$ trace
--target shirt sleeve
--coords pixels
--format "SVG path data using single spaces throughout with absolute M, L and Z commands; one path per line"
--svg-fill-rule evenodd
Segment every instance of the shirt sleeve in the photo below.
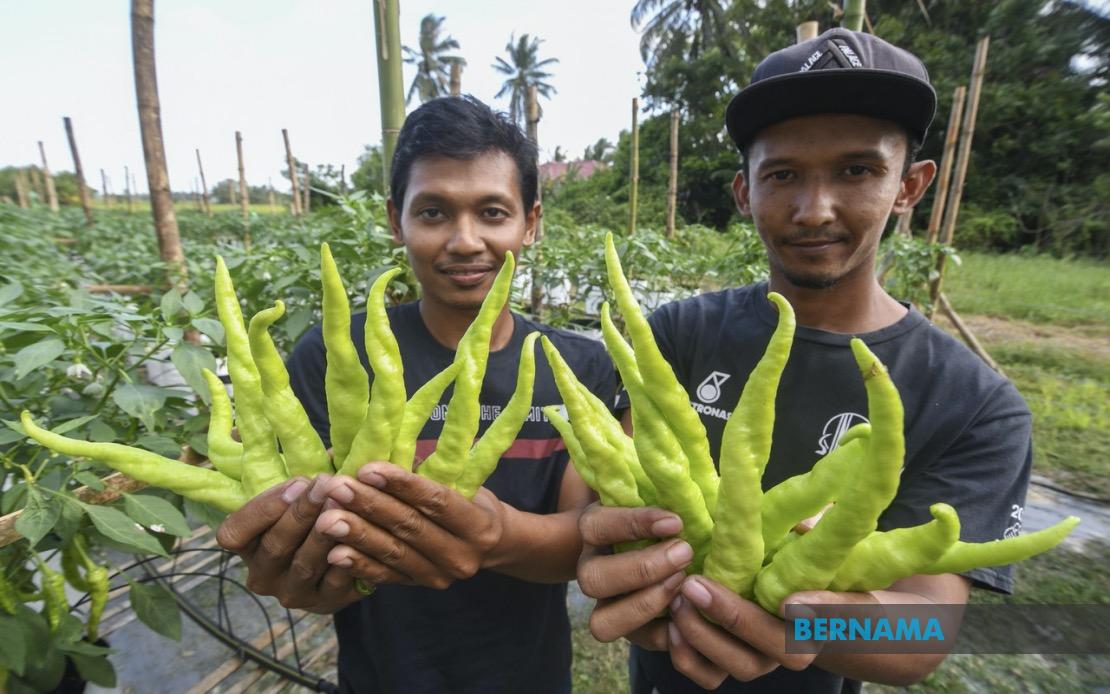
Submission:
M 331 448 L 330 429 L 325 391 L 326 352 L 319 326 L 310 330 L 298 341 L 286 363 L 292 390 L 304 408 L 312 425 L 324 443 L 326 448 Z
M 903 480 L 898 495 L 880 519 L 879 528 L 884 530 L 921 524 L 930 521 L 929 506 L 943 501 L 957 510 L 960 521 L 960 540 L 967 542 L 985 542 L 1017 535 L 1021 528 L 1021 519 L 1032 466 L 1031 415 L 1026 404 L 1011 383 L 1005 382 L 987 397 L 984 407 L 965 430 L 937 460 L 912 478 Z M 1006 593 L 1014 591 L 1012 565 L 976 569 L 965 573 L 978 586 Z

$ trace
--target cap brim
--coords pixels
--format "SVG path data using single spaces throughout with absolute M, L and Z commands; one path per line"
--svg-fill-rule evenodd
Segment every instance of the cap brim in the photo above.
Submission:
M 858 68 L 842 70 L 819 70 L 789 74 L 763 80 L 744 89 L 731 100 L 726 112 L 726 125 L 729 135 L 739 148 L 744 149 L 759 131 L 766 127 L 791 118 L 822 113 L 839 113 L 856 114 L 893 121 L 902 125 L 913 135 L 923 142 L 936 109 L 936 95 L 931 86 L 921 80 L 892 71 Z

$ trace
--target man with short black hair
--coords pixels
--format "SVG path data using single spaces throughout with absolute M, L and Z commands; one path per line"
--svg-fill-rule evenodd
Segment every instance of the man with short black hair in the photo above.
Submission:
M 661 307 L 650 319 L 657 341 L 699 411 L 717 460 L 727 413 L 734 409 L 747 378 L 765 350 L 777 319 L 767 291 L 782 293 L 794 307 L 798 328 L 777 396 L 773 445 L 763 482 L 764 490 L 811 468 L 853 423 L 866 421 L 867 397 L 848 345 L 851 337 L 859 336 L 887 366 L 905 407 L 906 457 L 897 496 L 878 521 L 881 531 L 930 521 L 929 505 L 944 501 L 959 511 L 962 540 L 979 543 L 1017 533 L 1031 468 L 1030 411 L 1012 385 L 912 307 L 889 296 L 875 279 L 878 243 L 890 216 L 909 211 L 921 198 L 936 173 L 934 161 L 914 161 L 914 145 L 923 141 L 937 104 L 926 70 L 916 57 L 872 35 L 835 28 L 814 39 L 774 53 L 758 66 L 749 85 L 734 97 L 725 115 L 728 132 L 745 159 L 731 186 L 739 212 L 752 218 L 769 257 L 770 281 L 700 296 Z M 633 642 L 631 665 L 632 692 L 672 694 L 714 689 L 730 692 L 858 692 L 861 680 L 905 685 L 922 679 L 941 662 L 943 655 L 820 654 L 816 657 L 785 653 L 785 622 L 704 576 L 684 576 L 693 549 L 678 537 L 681 519 L 660 509 L 604 508 L 594 505 L 579 520 L 585 546 L 577 577 L 584 592 L 598 599 L 590 628 L 601 641 L 624 637 Z M 798 592 L 784 599 L 785 604 L 964 604 L 973 584 L 1008 593 L 1012 590 L 1011 567 L 991 567 L 956 575 L 916 575 L 869 593 Z M 650 537 L 661 541 L 645 549 L 609 555 L 609 545 Z
M 532 413 L 484 486 L 470 501 L 449 488 L 388 463 L 366 461 L 356 479 L 341 476 L 302 480 L 251 501 L 221 526 L 221 544 L 240 553 L 249 567 L 252 590 L 278 596 L 284 605 L 335 614 L 340 686 L 344 692 L 569 692 L 571 651 L 565 591 L 581 549 L 576 522 L 591 493 L 569 463 L 565 447 L 539 407 L 562 403 L 546 360 L 537 358 Z M 395 240 L 404 245 L 422 292 L 421 300 L 387 309 L 400 348 L 408 395 L 454 361 L 456 346 L 475 317 L 508 251 L 517 256 L 532 241 L 538 216 L 536 150 L 514 123 L 474 99 L 453 97 L 429 101 L 406 117 L 393 159 L 389 218 Z M 610 403 L 616 394 L 615 372 L 599 341 L 543 325 L 509 311 L 507 305 L 494 324 L 487 370 L 480 397 L 482 433 L 513 393 L 522 344 L 527 333 L 538 330 L 553 341 L 581 380 L 594 393 Z M 292 386 L 324 442 L 330 440 L 324 386 L 326 356 L 319 326 L 300 339 L 288 363 Z M 431 454 L 444 421 L 435 413 L 417 441 L 418 460 Z M 352 338 L 368 372 L 363 333 L 365 314 L 352 315 Z

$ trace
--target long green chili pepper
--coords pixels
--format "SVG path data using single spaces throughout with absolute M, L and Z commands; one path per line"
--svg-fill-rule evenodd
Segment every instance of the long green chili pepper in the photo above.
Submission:
M 521 350 L 515 389 L 509 401 L 469 453 L 469 458 L 454 485 L 456 491 L 468 498 L 472 498 L 479 488 L 495 469 L 499 460 L 515 439 L 532 407 L 535 366 L 535 343 L 541 333 L 533 332 L 525 337 Z
M 720 487 L 725 492 L 718 497 L 711 551 L 706 556 L 705 575 L 750 600 L 755 579 L 764 559 L 764 545 L 761 524 L 762 493 L 761 480 L 770 455 L 775 414 L 775 400 L 781 376 L 791 350 L 795 326 L 794 312 L 788 302 L 779 294 L 772 292 L 767 297 L 778 307 L 778 323 L 764 354 L 748 377 L 737 406 L 725 427 L 722 440 L 720 462 Z
M 61 554 L 61 563 L 62 572 L 68 583 L 76 589 L 83 592 L 88 592 L 90 588 L 85 576 L 80 573 L 80 568 L 78 564 L 79 559 L 75 545 L 76 537 L 74 543 L 63 548 Z
M 578 474 L 589 487 L 600 495 L 600 490 L 590 461 L 583 449 L 569 421 L 563 417 L 557 406 L 553 405 L 543 406 L 542 410 L 552 425 L 560 435 L 567 448 L 571 462 Z
M 406 399 L 406 392 L 399 348 L 391 329 L 384 302 L 388 283 L 402 270 L 395 268 L 380 275 L 373 284 L 368 296 L 365 329 L 365 345 L 373 376 L 370 401 L 347 455 L 339 466 L 340 471 L 356 470 L 371 460 L 388 460 L 393 446 L 393 441 L 403 415 Z
M 11 583 L 10 579 L 4 571 L 0 571 L 0 610 L 2 610 L 10 615 L 14 615 L 17 611 L 20 600 L 18 598 L 18 592 Z
M 874 532 L 853 548 L 828 586 L 830 590 L 840 592 L 863 592 L 887 588 L 901 578 L 922 573 L 958 541 L 960 529 L 959 519 L 955 510 L 947 504 L 937 503 L 929 508 L 934 520 L 921 525 L 884 532 Z
M 630 397 L 635 446 L 638 459 L 644 470 L 651 479 L 657 492 L 660 505 L 682 518 L 683 527 L 680 536 L 690 544 L 694 551 L 694 556 L 686 573 L 700 573 L 706 555 L 710 547 L 713 523 L 700 487 L 691 480 L 691 468 L 684 452 L 662 414 L 648 395 L 645 382 L 637 377 L 632 349 L 617 332 L 611 321 L 603 321 L 603 337 L 608 350 L 616 365 Z M 643 370 L 642 374 L 646 379 L 650 372 Z
M 1019 562 L 1048 550 L 1060 543 L 1079 522 L 1079 517 L 1069 516 L 1054 525 L 1032 533 L 983 543 L 956 542 L 934 563 L 921 572 L 929 574 L 960 573 L 976 568 L 1009 564 Z
M 870 424 L 859 424 L 846 432 L 840 445 L 818 460 L 810 471 L 784 480 L 764 494 L 761 515 L 762 536 L 765 548 L 769 549 L 778 545 L 797 523 L 818 513 L 835 498 L 839 487 L 851 474 L 851 468 L 863 454 L 870 432 Z M 845 443 L 848 434 L 852 434 L 852 438 Z
M 596 423 L 601 429 L 607 441 L 619 455 L 634 477 L 639 496 L 645 505 L 656 506 L 658 502 L 658 496 L 653 483 L 644 470 L 637 456 L 633 439 L 626 434 L 620 422 L 612 413 L 606 405 L 583 384 L 579 383 L 579 390 L 593 411 Z
M 351 443 L 362 424 L 370 396 L 369 382 L 351 337 L 351 314 L 347 293 L 328 244 L 324 242 L 321 246 L 322 313 L 322 333 L 326 351 L 325 390 L 334 465 L 338 470 L 346 459 Z
M 89 641 L 95 643 L 99 637 L 98 628 L 109 598 L 110 586 L 109 572 L 106 567 L 94 565 L 87 569 L 86 577 L 89 587 L 90 604 L 86 624 L 86 634 Z
M 40 572 L 45 614 L 51 631 L 56 631 L 69 610 L 69 606 L 65 590 L 66 579 L 64 575 L 54 570 L 38 559 L 38 567 Z
M 593 410 L 578 388 L 579 383 L 572 370 L 550 340 L 545 335 L 541 340 L 544 351 L 572 422 L 575 435 L 580 443 L 593 473 L 598 492 L 604 504 L 611 505 L 636 507 L 644 505 L 642 499 L 638 494 L 635 478 L 616 449 L 609 444 Z
M 435 453 L 418 468 L 418 474 L 451 487 L 461 473 L 479 425 L 480 417 L 479 397 L 485 373 L 492 330 L 509 296 L 515 263 L 512 253 L 507 252 L 503 263 L 476 317 L 462 337 L 456 351 L 455 361 L 460 362 L 460 368 Z
M 265 396 L 264 411 L 281 444 L 287 470 L 290 476 L 302 475 L 310 478 L 320 473 L 333 471 L 330 459 L 319 436 L 313 428 L 302 405 L 293 392 L 290 385 L 288 373 L 268 331 L 271 325 L 284 314 L 284 303 L 278 299 L 272 308 L 263 310 L 253 316 L 249 323 L 248 334 L 251 352 L 261 378 L 263 392 Z
M 234 511 L 249 499 L 242 485 L 216 471 L 191 465 L 140 449 L 114 443 L 83 441 L 62 436 L 41 428 L 35 424 L 29 412 L 24 411 L 21 416 L 21 423 L 26 433 L 41 444 L 55 451 L 74 457 L 87 457 L 104 463 L 113 469 L 142 482 L 164 488 L 199 502 L 210 504 L 226 512 Z
M 895 496 L 905 452 L 903 410 L 900 397 L 885 367 L 860 339 L 852 338 L 851 348 L 864 380 L 868 403 L 868 414 L 872 429 L 869 445 L 839 497 L 840 502 L 827 512 L 816 526 L 798 540 L 781 549 L 757 577 L 754 595 L 765 610 L 776 614 L 782 600 L 797 590 L 820 590 L 827 587 L 853 547 L 875 530 L 879 516 Z
M 288 474 L 278 450 L 275 434 L 264 413 L 264 398 L 259 372 L 251 354 L 248 333 L 231 277 L 222 258 L 217 255 L 214 292 L 217 313 L 225 332 L 228 369 L 233 385 L 238 432 L 244 445 L 244 452 L 241 474 L 244 489 L 250 497 L 287 479 Z
M 412 470 L 417 439 L 432 412 L 439 402 L 445 390 L 451 385 L 458 373 L 461 364 L 455 362 L 440 372 L 417 390 L 405 405 L 401 422 L 394 440 L 393 450 L 389 461 L 407 470 Z M 345 474 L 355 474 L 344 469 Z
M 678 381 L 671 366 L 659 350 L 650 327 L 623 272 L 612 236 L 610 232 L 606 237 L 605 257 L 609 282 L 625 321 L 636 355 L 636 362 L 643 379 L 652 384 L 649 395 L 672 430 L 689 463 L 690 475 L 699 488 L 711 517 L 715 514 L 719 480 L 711 457 L 705 428 L 699 416 L 691 407 L 688 394 Z
M 208 386 L 211 401 L 209 425 L 207 435 L 208 456 L 214 466 L 221 474 L 236 480 L 241 479 L 244 450 L 243 444 L 232 437 L 233 424 L 231 403 L 223 384 L 219 377 L 207 369 L 201 370 Z

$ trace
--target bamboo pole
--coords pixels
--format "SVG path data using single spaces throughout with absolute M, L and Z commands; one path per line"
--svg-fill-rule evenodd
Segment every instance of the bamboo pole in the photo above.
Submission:
M 541 241 L 543 236 L 542 216 L 536 218 L 535 227 L 535 233 L 532 250 L 533 256 L 530 300 L 532 315 L 538 319 L 542 313 L 543 301 L 543 294 L 540 268 L 542 257 Z M 538 134 L 538 124 L 540 117 L 537 88 L 533 85 L 526 90 L 526 118 L 527 136 L 536 147 L 537 155 L 539 151 Z M 542 180 L 537 187 L 536 196 L 536 202 L 542 203 Z
M 171 285 L 184 288 L 187 282 L 187 270 L 169 183 L 160 115 L 160 103 L 158 95 L 154 46 L 154 15 L 153 0 L 132 0 L 131 9 L 132 42 L 136 92 L 141 133 L 152 213 L 162 261 L 167 264 L 168 280 Z
M 236 130 L 235 135 L 238 161 L 239 183 L 240 202 L 242 217 L 244 222 L 249 221 L 249 193 L 245 176 L 245 171 L 241 132 Z
M 979 342 L 970 329 L 956 312 L 945 295 L 941 293 L 938 297 L 939 306 L 956 328 L 971 350 L 986 362 L 988 366 L 1001 375 L 1005 375 L 1003 371 Z
M 797 25 L 796 30 L 796 43 L 802 43 L 806 41 L 817 37 L 819 33 L 819 25 L 817 21 L 806 21 Z
M 638 202 L 639 160 L 638 98 L 633 97 L 632 102 L 631 156 L 630 188 L 629 201 L 629 218 L 628 231 L 629 235 L 634 234 L 636 229 L 637 206 Z
M 103 168 L 99 169 L 102 185 L 102 194 L 104 202 L 106 208 L 111 208 L 111 200 L 109 196 L 107 178 L 106 174 Z
M 844 0 L 843 7 L 843 13 L 840 26 L 843 28 L 858 32 L 862 31 L 865 12 L 865 0 Z
M 15 184 L 17 196 L 18 206 L 23 209 L 29 209 L 31 205 L 29 200 L 28 185 L 23 169 L 17 169 L 15 173 Z
M 55 213 L 59 212 L 59 204 L 54 179 L 48 165 L 43 142 L 40 140 L 38 144 L 47 194 L 47 198 L 51 211 Z
M 678 154 L 679 114 L 677 110 L 671 112 L 670 145 L 670 166 L 668 186 L 666 233 L 667 238 L 674 238 L 676 230 L 677 185 L 678 169 Z
M 200 179 L 200 191 L 203 204 L 202 210 L 211 218 L 212 213 L 208 193 L 208 189 L 202 163 L 201 155 L 198 147 L 195 151 Z
M 459 62 L 452 62 L 450 68 L 449 91 L 449 95 L 456 97 L 461 95 L 461 75 L 462 67 Z
M 374 14 L 381 118 L 382 122 L 383 188 L 388 196 L 390 185 L 390 170 L 397 139 L 405 117 L 399 20 L 399 0 L 374 0 L 375 9 Z
M 946 204 L 953 166 L 955 149 L 957 144 L 967 92 L 966 86 L 961 85 L 956 87 L 953 93 L 953 100 L 944 143 L 939 175 L 928 225 L 926 238 L 929 243 L 935 243 L 938 239 L 941 221 Z
M 292 215 L 298 218 L 301 214 L 300 203 L 299 187 L 295 160 L 292 153 L 287 129 L 282 128 L 282 133 L 286 154 L 287 166 L 292 188 Z
M 91 207 L 88 190 L 81 163 L 72 124 L 70 117 L 66 116 L 63 120 L 69 144 L 74 165 L 79 197 L 88 226 L 94 224 L 94 219 Z
M 131 182 L 131 176 L 127 165 L 124 166 L 125 171 L 125 175 L 124 179 L 125 183 L 125 188 L 126 202 L 128 214 L 132 214 L 134 210 L 133 201 L 133 192 Z
M 346 180 L 345 175 L 345 164 L 341 164 L 339 187 L 341 194 L 346 194 L 347 190 Z
M 956 224 L 971 154 L 971 150 L 981 91 L 985 73 L 990 36 L 984 36 L 978 43 L 974 60 L 967 105 L 963 117 L 955 174 L 949 196 L 950 200 L 944 216 L 941 228 L 941 241 L 946 245 L 952 244 Z M 935 277 L 932 284 L 930 293 L 934 308 L 929 312 L 931 317 L 942 289 L 946 258 L 946 254 L 941 254 L 937 261 Z

